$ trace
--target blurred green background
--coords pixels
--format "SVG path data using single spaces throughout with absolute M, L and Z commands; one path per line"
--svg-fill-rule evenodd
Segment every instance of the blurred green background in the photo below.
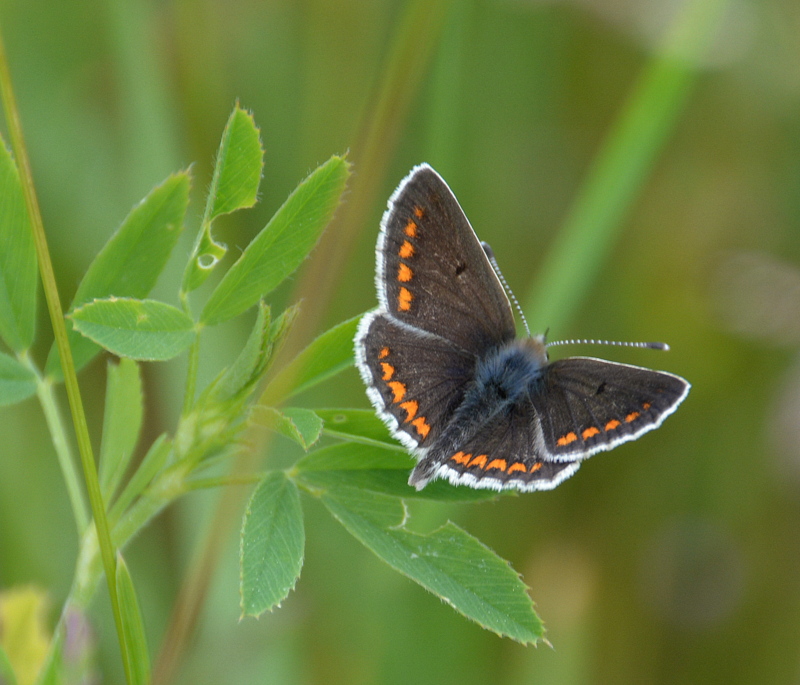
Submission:
M 274 302 L 305 301 L 294 345 L 374 305 L 374 242 L 388 195 L 409 169 L 429 161 L 451 185 L 480 237 L 490 242 L 535 331 L 550 327 L 549 336 L 668 341 L 669 354 L 638 350 L 564 348 L 558 354 L 588 353 L 683 374 L 694 386 L 685 404 L 658 432 L 587 462 L 576 476 L 554 490 L 472 506 L 421 505 L 412 509 L 412 525 L 424 531 L 451 518 L 512 562 L 530 587 L 554 647 L 524 647 L 488 634 L 371 556 L 314 501 L 306 500 L 307 561 L 296 589 L 280 609 L 259 619 L 238 621 L 238 522 L 243 508 L 244 488 L 232 511 L 195 629 L 168 683 L 800 683 L 800 4 L 796 0 L 43 1 L 1 3 L 0 18 L 63 301 L 69 301 L 88 263 L 132 206 L 170 172 L 194 164 L 191 221 L 172 267 L 154 295 L 173 302 L 220 134 L 237 97 L 261 126 L 267 156 L 260 205 L 220 222 L 220 236 L 236 255 L 310 169 L 333 154 L 349 150 L 355 177 L 324 242 Z M 64 488 L 38 405 L 32 399 L 0 413 L 0 588 L 34 583 L 51 593 L 53 620 L 71 584 L 77 541 Z M 127 552 L 156 661 L 183 581 L 216 513 L 219 493 L 192 494 L 159 519 Z M 184 363 L 147 365 L 147 429 L 142 444 L 172 427 L 180 409 Z M 677 79 L 655 79 L 628 148 L 620 124 L 665 45 L 692 44 L 699 58 L 666 51 Z M 91 617 L 103 682 L 122 682 L 116 638 L 102 587 Z M 201 377 L 209 379 L 234 356 L 249 325 L 241 320 L 209 333 Z M 360 380 L 353 369 L 303 399 L 305 406 L 368 406 Z M 94 437 L 100 434 L 106 362 L 97 360 L 80 377 Z M 599 231 L 601 248 L 557 251 L 583 199 L 585 228 Z M 267 460 L 287 464 L 296 453 L 288 443 L 274 442 Z M 41 361 L 51 343 L 44 311 L 35 353 Z M 598 156 L 618 142 L 617 166 L 598 170 Z M 623 197 L 607 214 L 602 201 Z

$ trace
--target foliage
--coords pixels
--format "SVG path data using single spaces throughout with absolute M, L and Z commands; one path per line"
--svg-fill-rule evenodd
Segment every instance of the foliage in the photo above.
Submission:
M 150 659 L 136 589 L 122 552 L 128 541 L 161 510 L 190 489 L 228 483 L 227 476 L 201 477 L 246 448 L 242 439 L 249 426 L 261 426 L 285 436 L 307 451 L 324 433 L 346 441 L 310 452 L 291 468 L 236 476 L 239 481 L 260 479 L 247 507 L 241 533 L 241 598 L 243 615 L 257 616 L 280 605 L 297 582 L 303 564 L 305 536 L 300 491 L 318 499 L 349 532 L 384 561 L 487 629 L 524 643 L 536 643 L 544 632 L 521 578 L 490 549 L 452 523 L 425 535 L 408 529 L 407 497 L 451 501 L 480 501 L 493 495 L 438 483 L 420 493 L 406 484 L 409 461 L 370 412 L 347 409 L 314 410 L 278 405 L 352 365 L 352 342 L 358 316 L 330 329 L 274 374 L 255 404 L 252 399 L 298 313 L 292 306 L 274 319 L 262 299 L 293 272 L 315 246 L 338 205 L 350 171 L 344 157 L 334 157 L 310 173 L 212 289 L 198 317 L 193 316 L 189 296 L 222 262 L 225 249 L 210 233 L 216 217 L 254 205 L 263 162 L 259 133 L 250 114 L 236 105 L 225 128 L 198 238 L 186 266 L 177 305 L 147 298 L 172 251 L 184 223 L 190 179 L 188 170 L 169 177 L 138 204 L 90 265 L 66 316 L 73 326 L 69 336 L 77 367 L 85 366 L 103 348 L 121 359 L 109 365 L 99 466 L 99 487 L 107 504 L 112 538 L 117 548 L 116 588 L 128 680 L 137 683 L 150 683 Z M 172 436 L 159 435 L 138 465 L 131 462 L 142 428 L 144 399 L 139 361 L 167 361 L 187 351 L 195 359 L 205 330 L 258 306 L 253 328 L 238 357 L 194 397 L 196 366 L 190 365 L 184 410 Z M 63 376 L 55 347 L 43 372 L 26 356 L 33 311 L 30 288 L 7 289 L 9 306 L 0 309 L 4 341 L 18 355 L 2 357 L 2 400 L 9 405 L 37 391 L 45 403 L 55 402 L 50 388 Z M 69 605 L 85 606 L 93 595 L 101 571 L 98 541 L 93 527 L 86 527 Z M 5 261 L 4 283 L 28 283 L 37 264 L 30 258 Z M 3 161 L 12 199 L 19 204 L 19 180 L 7 151 Z M 29 231 L 25 221 L 7 222 L 6 231 Z

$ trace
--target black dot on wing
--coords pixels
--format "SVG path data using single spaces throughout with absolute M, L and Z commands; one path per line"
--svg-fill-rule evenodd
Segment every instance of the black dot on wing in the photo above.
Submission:
M 606 388 L 606 383 L 604 380 L 598 387 L 595 393 L 597 395 L 598 395 L 604 392 Z
M 468 265 L 464 262 L 460 262 L 456 267 L 455 272 L 455 276 L 459 276 L 466 270 L 467 266 Z

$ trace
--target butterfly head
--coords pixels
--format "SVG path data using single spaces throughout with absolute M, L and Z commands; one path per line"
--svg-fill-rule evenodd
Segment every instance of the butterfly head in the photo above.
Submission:
M 544 366 L 548 362 L 549 358 L 546 341 L 546 333 L 525 337 L 520 341 L 529 354 L 536 360 L 540 366 Z

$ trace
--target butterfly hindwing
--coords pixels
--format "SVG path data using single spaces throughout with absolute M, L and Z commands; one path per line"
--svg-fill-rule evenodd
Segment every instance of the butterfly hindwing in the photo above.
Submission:
M 436 172 L 427 165 L 419 165 L 407 176 L 395 192 L 383 217 L 377 252 L 376 282 L 382 309 L 393 318 L 451 341 L 463 349 L 478 354 L 515 337 L 515 329 L 512 311 L 507 297 L 479 241 L 451 190 Z
M 472 378 L 475 361 L 474 356 L 461 351 L 445 340 L 399 323 L 379 311 L 367 315 L 362 319 L 356 339 L 356 352 L 359 369 L 368 389 L 369 397 L 381 417 L 395 436 L 409 449 L 424 448 L 436 439 L 462 400 L 465 388 Z
M 545 446 L 551 460 L 571 460 L 584 458 L 599 451 L 608 450 L 659 426 L 666 417 L 673 412 L 688 393 L 689 385 L 685 380 L 672 374 L 593 358 L 573 357 L 552 362 L 547 366 L 539 390 L 532 394 L 532 401 L 540 418 Z
M 447 478 L 452 484 L 464 484 L 474 488 L 513 489 L 524 491 L 552 489 L 578 469 L 579 461 L 557 461 L 547 460 L 536 410 L 530 401 L 526 400 L 509 406 L 502 411 L 485 418 L 480 426 L 465 426 L 461 433 L 470 437 L 444 445 L 436 445 L 420 462 L 412 473 L 410 483 L 419 487 L 435 476 Z

